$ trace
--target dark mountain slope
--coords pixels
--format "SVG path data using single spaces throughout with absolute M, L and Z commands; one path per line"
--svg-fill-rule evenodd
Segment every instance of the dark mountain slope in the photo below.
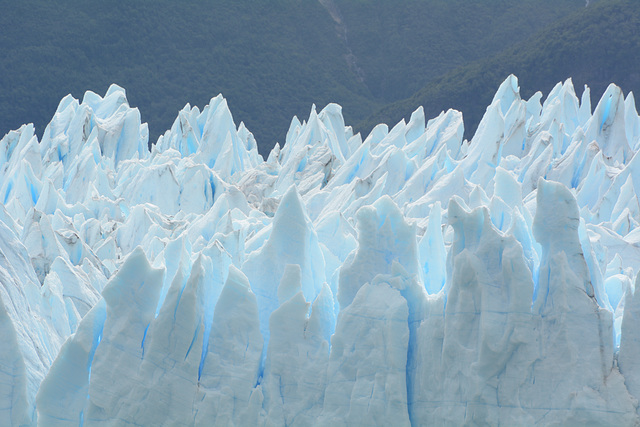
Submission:
M 462 65 L 496 54 L 526 39 L 551 23 L 584 8 L 585 0 L 502 0 L 480 1 L 458 0 L 408 0 L 386 1 L 364 0 L 334 0 L 341 12 L 348 31 L 348 43 L 365 75 L 365 82 L 373 93 L 386 103 L 408 97 L 435 78 Z
M 614 82 L 627 91 L 640 92 L 640 2 L 619 0 L 598 3 L 553 24 L 534 37 L 502 53 L 457 69 L 435 80 L 407 99 L 388 105 L 357 126 L 358 130 L 366 132 L 379 122 L 394 123 L 409 116 L 420 105 L 424 106 L 427 117 L 433 117 L 450 107 L 463 111 L 467 138 L 473 134 L 498 85 L 511 73 L 518 75 L 523 98 L 531 96 L 535 90 L 541 90 L 545 95 L 558 82 L 571 76 L 579 96 L 585 83 L 591 87 L 592 101 L 597 101 L 610 82 Z
M 61 2 L 26 0 L 0 4 L 0 136 L 26 122 L 35 122 L 37 133 L 41 135 L 60 99 L 69 92 L 79 98 L 88 89 L 103 94 L 111 82 L 126 87 L 131 105 L 139 107 L 143 120 L 149 122 L 151 143 L 168 128 L 186 102 L 203 107 L 211 97 L 223 92 L 238 123 L 243 120 L 256 137 L 262 153 L 266 154 L 277 140 L 282 142 L 293 114 L 306 118 L 313 102 L 320 108 L 330 101 L 342 104 L 347 124 L 360 122 L 390 100 L 402 99 L 450 69 L 502 50 L 528 37 L 544 25 L 584 7 L 584 0 L 471 0 L 323 0 L 332 14 L 317 0 L 187 0 L 183 1 L 159 0 L 72 0 Z
M 342 41 L 332 30 L 333 22 L 324 8 L 316 1 L 282 0 L 259 1 L 237 0 L 197 1 L 139 0 L 128 2 L 115 0 L 50 2 L 45 0 L 26 0 L 18 2 L 1 2 L 0 10 L 0 135 L 27 122 L 35 122 L 38 134 L 42 133 L 61 98 L 70 92 L 78 98 L 88 89 L 103 94 L 112 81 L 125 87 L 131 104 L 140 108 L 143 120 L 149 123 L 152 142 L 171 125 L 178 112 L 187 102 L 202 107 L 220 91 L 227 97 L 236 122 L 243 120 L 254 133 L 264 152 L 284 136 L 293 114 L 307 116 L 312 103 L 339 102 L 345 107 L 345 115 L 351 120 L 360 120 L 370 114 L 376 105 L 367 89 L 350 72 L 342 55 L 346 51 Z

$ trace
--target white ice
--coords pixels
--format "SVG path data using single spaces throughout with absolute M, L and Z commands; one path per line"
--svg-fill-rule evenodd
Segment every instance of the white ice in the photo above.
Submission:
M 340 105 L 312 108 L 307 121 L 294 117 L 282 145 L 277 143 L 265 162 L 258 153 L 255 138 L 242 122 L 237 127 L 221 94 L 202 109 L 187 104 L 164 135 L 148 150 L 148 130 L 122 88 L 112 85 L 103 97 L 88 91 L 82 101 L 65 96 L 39 142 L 30 124 L 8 133 L 0 141 L 0 392 L 0 424 L 13 426 L 122 425 L 639 425 L 640 386 L 640 299 L 635 294 L 640 261 L 640 121 L 633 96 L 612 84 L 592 111 L 588 87 L 579 99 L 570 80 L 557 84 L 546 97 L 539 93 L 522 100 L 515 75 L 502 83 L 471 140 L 465 140 L 462 114 L 451 109 L 428 121 L 421 108 L 394 126 L 378 125 L 364 138 L 345 125 Z

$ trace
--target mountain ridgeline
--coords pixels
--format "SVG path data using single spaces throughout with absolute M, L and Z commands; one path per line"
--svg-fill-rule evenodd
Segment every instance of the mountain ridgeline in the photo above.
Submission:
M 523 97 L 527 98 L 540 90 L 545 97 L 558 82 L 571 78 L 579 97 L 585 84 L 589 86 L 592 100 L 597 101 L 611 82 L 615 83 L 626 92 L 640 93 L 640 8 L 640 1 L 592 1 L 589 7 L 584 8 L 550 25 L 535 35 L 497 54 L 457 68 L 435 79 L 406 99 L 394 102 L 384 107 L 359 124 L 357 129 L 366 133 L 380 122 L 393 123 L 408 117 L 419 106 L 424 106 L 426 117 L 435 117 L 443 110 L 453 108 L 464 112 L 465 136 L 471 139 L 485 111 L 485 106 L 490 104 L 495 89 L 510 73 L 518 76 Z
M 511 73 L 519 74 L 524 96 L 532 92 L 529 88 L 548 90 L 558 81 L 573 75 L 576 86 L 588 83 L 598 95 L 611 80 L 630 91 L 638 87 L 637 59 L 628 52 L 638 52 L 637 18 L 640 5 L 630 1 L 591 1 L 587 8 L 584 0 L 562 0 L 469 2 L 461 0 L 403 0 L 387 2 L 368 0 L 275 0 L 267 2 L 232 0 L 172 2 L 168 0 L 47 2 L 43 0 L 29 0 L 0 4 L 0 24 L 4 30 L 0 39 L 0 135 L 31 121 L 40 136 L 61 98 L 68 93 L 80 98 L 87 89 L 103 94 L 113 81 L 126 88 L 130 104 L 139 108 L 144 121 L 149 123 L 150 144 L 171 127 L 178 111 L 187 103 L 202 107 L 220 91 L 227 98 L 237 124 L 243 121 L 254 134 L 263 156 L 278 142 L 282 143 L 292 115 L 306 117 L 313 103 L 320 108 L 331 101 L 342 105 L 346 122 L 365 132 L 381 120 L 391 125 L 422 104 L 429 118 L 450 107 L 464 111 L 467 133 L 476 126 L 499 82 Z
M 241 0 L 194 1 L 144 0 L 129 2 L 115 0 L 52 2 L 41 0 L 28 0 L 16 4 L 4 2 L 0 5 L 0 25 L 3 29 L 0 39 L 0 134 L 34 121 L 38 135 L 43 132 L 60 99 L 70 92 L 80 100 L 86 89 L 103 94 L 112 82 L 124 87 L 131 105 L 139 108 L 144 122 L 149 122 L 151 143 L 171 126 L 178 112 L 187 103 L 202 107 L 219 93 L 225 94 L 238 122 L 243 121 L 261 143 L 271 146 L 279 139 L 282 143 L 292 115 L 307 115 L 314 102 L 322 106 L 329 102 L 340 102 L 351 121 L 364 118 L 378 106 L 365 86 L 350 73 L 342 56 L 345 48 L 341 39 L 334 35 L 332 19 L 320 3 L 314 1 L 276 0 L 260 2 Z

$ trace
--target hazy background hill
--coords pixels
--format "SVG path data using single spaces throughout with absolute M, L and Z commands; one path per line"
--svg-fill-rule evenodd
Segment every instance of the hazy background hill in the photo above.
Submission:
M 170 127 L 178 112 L 187 102 L 202 107 L 221 91 L 227 98 L 237 123 L 244 120 L 262 144 L 273 145 L 276 139 L 283 137 L 293 114 L 308 114 L 313 102 L 322 104 L 333 101 L 343 103 L 347 117 L 355 120 L 363 118 L 377 106 L 367 88 L 350 73 L 342 55 L 345 50 L 343 43 L 335 34 L 331 17 L 318 1 L 286 0 L 255 1 L 245 0 L 176 1 L 170 0 L 74 0 L 59 2 L 44 0 L 26 0 L 17 2 L 0 1 L 0 134 L 25 122 L 35 122 L 38 134 L 42 133 L 61 98 L 70 92 L 79 99 L 87 89 L 103 95 L 111 82 L 126 87 L 129 102 L 140 109 L 143 120 L 149 122 L 151 142 Z
M 609 84 L 615 82 L 626 93 L 640 94 L 640 2 L 633 0 L 613 0 L 594 3 L 557 21 L 533 36 L 499 53 L 457 68 L 435 79 L 406 99 L 387 105 L 356 126 L 361 131 L 367 131 L 380 122 L 393 123 L 407 117 L 419 106 L 424 106 L 427 118 L 437 116 L 443 109 L 454 108 L 463 111 L 466 137 L 471 137 L 491 100 L 498 85 L 510 74 L 518 76 L 522 96 L 526 98 L 541 90 L 545 97 L 557 82 L 572 78 L 578 97 L 582 94 L 585 83 L 590 87 L 593 107 Z
M 306 118 L 313 102 L 320 108 L 329 102 L 341 103 L 347 123 L 366 131 L 375 120 L 392 124 L 423 103 L 429 117 L 451 106 L 463 110 L 468 130 L 474 126 L 501 80 L 510 73 L 518 74 L 525 94 L 534 89 L 548 90 L 553 84 L 573 74 L 576 84 L 587 82 L 597 90 L 614 80 L 626 90 L 637 87 L 637 60 L 627 52 L 637 51 L 639 1 L 592 0 L 586 9 L 584 0 L 319 0 L 205 0 L 67 1 L 25 0 L 18 2 L 0 2 L 0 135 L 27 122 L 34 122 L 40 135 L 61 98 L 68 93 L 80 98 L 86 89 L 103 94 L 112 81 L 126 88 L 130 103 L 140 109 L 143 120 L 149 122 L 151 143 L 172 124 L 178 112 L 187 102 L 202 107 L 220 91 L 227 98 L 236 122 L 244 121 L 256 137 L 263 155 L 278 141 L 282 142 L 293 114 Z
M 400 0 L 390 1 L 368 0 L 335 0 L 348 29 L 348 43 L 363 70 L 367 86 L 375 96 L 383 102 L 389 102 L 408 97 L 432 80 L 455 68 L 497 53 L 526 39 L 551 23 L 583 9 L 585 5 L 585 0 L 493 0 L 489 1 L 469 0 Z

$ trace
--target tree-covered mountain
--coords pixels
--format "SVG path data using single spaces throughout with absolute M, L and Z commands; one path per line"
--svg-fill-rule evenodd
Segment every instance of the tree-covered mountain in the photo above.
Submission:
M 152 142 L 171 125 L 178 112 L 187 102 L 202 107 L 214 96 L 221 92 L 225 95 L 238 122 L 243 120 L 261 141 L 273 142 L 284 135 L 293 114 L 307 114 L 312 103 L 341 102 L 354 120 L 370 113 L 374 104 L 371 94 L 349 72 L 342 59 L 343 42 L 331 32 L 333 22 L 322 6 L 315 1 L 273 0 L 261 2 L 232 0 L 198 1 L 138 0 L 131 2 L 113 0 L 52 2 L 40 0 L 27 0 L 19 2 L 3 2 L 0 6 L 0 80 L 0 132 L 5 132 L 27 121 L 35 122 L 38 132 L 42 132 L 61 98 L 68 93 L 80 98 L 86 89 L 103 94 L 113 81 L 126 88 L 130 103 L 140 108 L 143 120 L 148 121 Z
M 103 0 L 51 2 L 44 0 L 26 0 L 18 2 L 0 2 L 0 135 L 31 121 L 41 135 L 60 99 L 68 93 L 80 98 L 87 89 L 103 94 L 112 82 L 125 87 L 131 104 L 140 108 L 142 119 L 149 123 L 151 143 L 169 127 L 185 103 L 202 106 L 221 91 L 227 98 L 237 123 L 243 120 L 256 137 L 263 154 L 278 140 L 282 143 L 292 115 L 306 117 L 313 102 L 320 107 L 329 102 L 341 103 L 347 123 L 356 124 L 389 102 L 403 98 L 455 68 L 495 54 L 527 38 L 550 23 L 584 8 L 584 0 L 520 0 L 516 1 L 410 0 L 386 1 L 364 0 L 273 0 L 265 1 L 231 0 L 172 1 L 166 0 Z
M 435 117 L 443 110 L 453 108 L 463 112 L 465 121 L 465 134 L 469 138 L 475 130 L 498 85 L 510 74 L 518 76 L 522 96 L 528 98 L 538 89 L 545 95 L 560 81 L 572 78 L 576 91 L 580 95 L 586 83 L 590 88 L 592 101 L 596 102 L 610 83 L 614 82 L 626 92 L 640 93 L 640 2 L 632 0 L 612 0 L 599 2 L 570 15 L 552 24 L 534 36 L 498 54 L 458 68 L 432 81 L 409 98 L 387 105 L 356 127 L 360 130 L 367 131 L 380 122 L 393 123 L 407 117 L 419 106 L 424 106 L 426 117 Z
M 336 0 L 348 30 L 348 43 L 364 73 L 365 82 L 373 94 L 386 103 L 408 97 L 432 80 L 458 67 L 495 54 L 526 39 L 556 20 L 561 19 L 584 8 L 585 0 L 538 0 L 534 1 L 512 0 L 471 1 L 467 0 L 402 0 L 390 1 L 368 0 Z

